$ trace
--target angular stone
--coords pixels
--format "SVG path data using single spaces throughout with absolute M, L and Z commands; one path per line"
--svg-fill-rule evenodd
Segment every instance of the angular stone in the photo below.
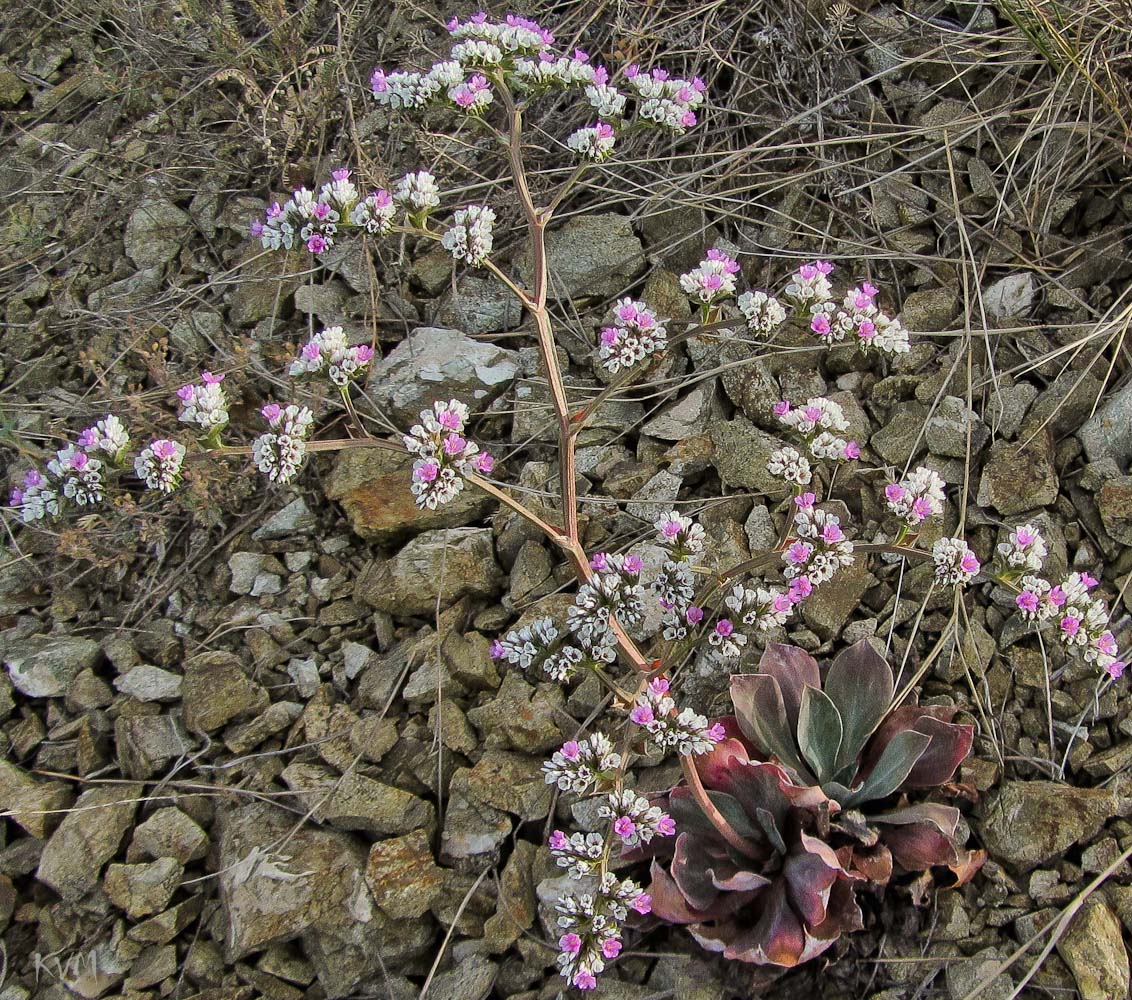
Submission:
M 327 497 L 340 503 L 355 533 L 364 540 L 387 544 L 423 531 L 464 526 L 482 519 L 499 503 L 482 490 L 466 487 L 451 502 L 430 510 L 417 507 L 409 488 L 412 464 L 412 457 L 374 448 L 364 449 L 347 449 L 339 453 L 331 473 L 323 486 Z
M 522 318 L 522 308 L 514 294 L 493 277 L 482 277 L 472 274 L 467 274 L 458 279 L 454 293 L 445 296 L 440 305 L 436 317 L 436 323 L 457 329 L 469 335 L 498 333 L 510 330 L 519 325 Z
M 987 437 L 987 431 L 978 415 L 968 408 L 964 400 L 954 396 L 945 396 L 926 424 L 925 434 L 929 449 L 936 456 L 965 458 L 968 447 L 968 434 L 970 437 L 970 453 L 973 457 L 979 453 Z
M 298 497 L 273 514 L 251 535 L 254 540 L 277 540 L 310 533 L 317 525 L 317 518 L 302 498 Z
M 992 507 L 1006 517 L 1052 504 L 1056 500 L 1058 491 L 1058 478 L 1052 462 L 1052 445 L 1047 431 L 1033 438 L 1027 448 L 1004 441 L 995 441 L 988 449 L 977 496 L 977 503 L 984 507 Z
M 467 792 L 469 800 L 517 815 L 525 822 L 544 818 L 549 812 L 553 789 L 545 782 L 540 759 L 506 751 L 488 750 L 467 776 Z
M 992 858 L 1024 871 L 1061 856 L 1069 847 L 1092 837 L 1109 818 L 1132 814 L 1132 800 L 1105 789 L 1078 788 L 1055 782 L 1041 781 L 1007 781 L 989 795 L 982 805 L 980 829 L 983 841 Z
M 983 304 L 989 316 L 995 319 L 1022 318 L 1028 316 L 1035 296 L 1035 285 L 1034 276 L 1029 273 L 1021 273 L 1007 276 L 987 286 L 982 293 Z
M 870 438 L 870 446 L 885 462 L 901 468 L 922 451 L 925 444 L 924 429 L 928 410 L 920 404 L 906 402 L 897 404 L 889 414 L 889 418 Z
M 469 789 L 471 769 L 463 767 L 452 774 L 441 840 L 441 860 L 463 871 L 484 871 L 498 860 L 499 847 L 511 832 L 512 823 L 507 813 L 473 798 Z
M 239 327 L 252 326 L 262 320 L 286 311 L 295 290 L 304 279 L 296 272 L 286 253 L 265 253 L 259 245 L 249 248 L 242 261 L 234 261 L 233 266 L 241 278 L 229 290 L 229 320 Z
M 62 782 L 37 780 L 22 769 L 8 760 L 0 759 L 0 801 L 11 819 L 33 837 L 42 840 L 47 836 L 48 831 L 57 825 L 62 811 L 70 806 L 74 798 L 72 791 Z
M 175 858 L 165 857 L 149 863 L 131 864 L 111 864 L 107 869 L 104 882 L 107 894 L 114 905 L 126 912 L 131 919 L 148 916 L 163 910 L 178 887 L 183 873 L 183 866 Z
M 1105 530 L 1113 540 L 1124 545 L 1132 544 L 1132 476 L 1121 476 L 1105 483 L 1097 495 L 1097 503 Z
M 765 467 L 772 452 L 786 445 L 786 441 L 761 431 L 745 418 L 738 417 L 730 421 L 719 421 L 712 426 L 710 433 L 714 451 L 712 462 L 725 486 L 751 489 L 774 498 L 783 498 L 788 490 L 782 480 L 770 474 Z
M 186 236 L 191 223 L 189 216 L 166 198 L 149 198 L 136 207 L 128 219 L 125 231 L 125 252 L 138 268 L 149 268 L 164 265 L 176 257 Z
M 114 680 L 114 687 L 119 691 L 143 702 L 160 701 L 173 701 L 181 696 L 182 676 L 148 664 L 139 664 Z
M 120 765 L 124 773 L 130 778 L 145 778 L 156 774 L 172 761 L 192 751 L 197 743 L 189 737 L 179 719 L 175 715 L 163 714 L 159 715 L 119 717 L 115 724 L 115 747 Z
M 94 888 L 98 882 L 102 866 L 115 855 L 125 832 L 131 826 L 143 784 L 130 782 L 110 785 L 97 785 L 82 794 L 43 849 L 36 875 L 38 880 L 53 889 L 68 902 L 76 902 Z
M 569 219 L 561 227 L 546 234 L 546 256 L 550 279 L 548 292 L 551 298 L 560 300 L 578 298 L 607 298 L 622 292 L 645 269 L 646 261 L 642 244 L 633 231 L 628 217 L 612 213 L 577 216 Z M 520 271 L 528 289 L 533 286 L 531 257 L 528 253 L 520 262 Z
M 285 701 L 273 702 L 273 703 L 260 715 L 225 736 L 225 746 L 234 753 L 243 754 L 261 745 L 264 741 L 292 725 L 302 715 L 303 707 L 299 702 Z
M 501 876 L 496 912 L 484 923 L 484 943 L 492 954 L 504 953 L 533 925 L 537 910 L 533 877 L 533 867 L 537 850 L 534 844 L 521 840 L 517 842 Z
M 491 529 L 469 527 L 423 533 L 410 541 L 391 559 L 372 562 L 366 566 L 356 584 L 354 598 L 380 610 L 401 615 L 423 615 L 435 613 L 438 605 L 442 610 L 463 596 L 490 597 L 500 593 L 504 578 L 494 558 Z
M 665 441 L 680 441 L 706 432 L 714 418 L 719 417 L 720 407 L 716 380 L 712 379 L 697 383 L 681 398 L 668 406 L 644 425 L 641 433 Z
M 134 830 L 130 848 L 152 858 L 170 857 L 184 864 L 204 857 L 208 848 L 208 836 L 201 826 L 178 808 L 170 806 L 159 809 Z
M 414 330 L 383 359 L 372 366 L 367 383 L 367 393 L 384 414 L 405 430 L 419 421 L 419 414 L 436 400 L 460 399 L 474 413 L 480 412 L 506 390 L 519 372 L 518 354 L 487 342 L 474 340 L 455 330 L 432 327 L 421 327 Z
M 1057 952 L 1070 968 L 1077 985 L 1082 1000 L 1122 1000 L 1129 995 L 1129 960 L 1122 936 L 1120 921 L 1103 900 L 1094 897 L 1086 901 L 1081 911 L 1075 916 L 1065 933 L 1057 942 Z
M 834 638 L 846 623 L 853 612 L 860 608 L 862 595 L 876 582 L 863 560 L 857 559 L 851 566 L 840 569 L 831 580 L 815 589 L 811 597 L 801 604 L 802 618 L 806 625 L 824 640 Z
M 127 932 L 128 939 L 144 944 L 165 944 L 172 940 L 189 926 L 200 914 L 203 904 L 203 895 L 196 895 L 130 928 Z
M 416 919 L 423 915 L 440 896 L 444 886 L 444 872 L 434 861 L 428 835 L 421 829 L 407 835 L 378 842 L 371 847 L 366 869 L 366 879 L 375 902 L 388 916 L 397 919 Z
M 68 636 L 35 635 L 26 639 L 11 642 L 2 656 L 14 689 L 28 697 L 62 697 L 73 679 L 83 670 L 93 668 L 102 658 L 102 650 L 98 643 L 92 640 Z
M 468 720 L 480 731 L 486 747 L 511 748 L 530 753 L 542 753 L 558 747 L 566 739 L 555 720 L 565 714 L 565 698 L 559 685 L 548 684 L 530 685 L 520 674 L 512 672 L 506 675 L 496 697 L 483 705 L 467 711 Z
M 183 719 L 188 730 L 198 732 L 213 732 L 233 719 L 262 712 L 270 703 L 266 691 L 246 675 L 238 657 L 227 651 L 215 651 L 198 654 L 184 663 L 183 700 Z
M 295 763 L 283 770 L 281 778 L 294 793 L 303 809 L 314 807 L 313 817 L 319 822 L 326 822 L 341 829 L 362 831 L 373 836 L 398 834 L 433 825 L 436 813 L 432 804 L 410 793 L 355 772 L 339 776 L 330 769 L 318 765 Z
M 1104 458 L 1112 458 L 1125 468 L 1132 459 L 1132 434 L 1127 433 L 1132 425 L 1132 382 L 1109 396 L 1077 433 L 1090 460 L 1096 462 Z

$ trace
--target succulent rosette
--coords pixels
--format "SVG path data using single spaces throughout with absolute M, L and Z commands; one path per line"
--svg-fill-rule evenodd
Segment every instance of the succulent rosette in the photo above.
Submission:
M 791 967 L 823 953 L 843 933 L 864 926 L 857 890 L 886 884 L 895 876 L 949 865 L 959 883 L 968 880 L 983 862 L 982 852 L 965 850 L 957 837 L 960 815 L 954 806 L 916 800 L 920 791 L 946 784 L 972 747 L 973 726 L 952 723 L 955 708 L 907 704 L 892 710 L 895 680 L 886 661 L 864 640 L 841 652 L 825 670 L 802 649 L 770 642 L 755 674 L 732 676 L 731 691 L 735 714 L 719 721 L 727 734 L 712 751 L 695 760 L 696 772 L 716 815 L 708 817 L 691 788 L 679 785 L 657 804 L 674 818 L 678 836 L 656 841 L 636 857 L 652 856 L 652 912 L 662 920 L 685 925 L 702 947 L 739 961 Z

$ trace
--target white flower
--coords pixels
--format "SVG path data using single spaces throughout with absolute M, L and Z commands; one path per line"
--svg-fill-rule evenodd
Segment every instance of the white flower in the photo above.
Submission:
M 155 439 L 136 458 L 134 464 L 135 473 L 149 489 L 155 489 L 167 494 L 172 492 L 179 484 L 186 449 L 180 443 L 166 439 Z
M 807 459 L 791 447 L 784 447 L 771 453 L 767 463 L 767 469 L 770 474 L 783 479 L 794 485 L 801 486 L 808 485 L 812 479 L 811 467 Z
M 424 170 L 407 174 L 397 182 L 392 195 L 393 201 L 403 207 L 414 216 L 425 213 L 439 206 L 440 202 L 439 190 L 435 177 L 430 173 Z
M 740 295 L 737 301 L 738 307 L 744 316 L 751 332 L 760 335 L 768 335 L 778 329 L 785 321 L 787 317 L 786 310 L 777 299 L 762 291 L 747 291 Z
M 472 206 L 455 211 L 453 224 L 442 238 L 442 244 L 456 260 L 466 260 L 472 266 L 480 266 L 487 260 L 493 249 L 493 228 L 496 218 L 494 211 L 487 206 Z
M 980 570 L 980 563 L 974 552 L 970 550 L 965 540 L 960 538 L 944 537 L 936 541 L 933 546 L 932 554 L 935 565 L 937 580 L 947 586 L 963 585 L 971 582 Z
M 272 429 L 253 440 L 252 452 L 253 464 L 273 482 L 288 483 L 300 469 L 306 453 L 306 439 L 309 435 L 314 423 L 313 413 L 307 408 L 291 404 L 281 408 L 276 404 L 268 404 L 261 411 Z

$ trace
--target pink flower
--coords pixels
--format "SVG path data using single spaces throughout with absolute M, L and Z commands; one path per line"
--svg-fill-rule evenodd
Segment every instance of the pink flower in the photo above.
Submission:
M 321 352 L 320 344 L 316 341 L 312 340 L 305 345 L 301 351 L 303 358 L 309 361 L 315 361 L 319 359 Z
M 443 444 L 444 451 L 448 455 L 456 455 L 461 453 L 467 445 L 467 440 L 458 434 L 453 433 L 445 437 Z
M 807 263 L 800 266 L 798 273 L 803 280 L 809 281 L 815 278 L 818 273 L 816 266 L 811 263 Z
M 801 510 L 806 511 L 812 510 L 816 500 L 815 494 L 811 492 L 805 492 L 795 497 L 794 502 Z
M 386 80 L 386 75 L 382 69 L 378 68 L 373 71 L 370 82 L 372 91 L 376 94 L 383 93 L 388 90 L 388 84 Z
M 312 234 L 306 244 L 307 250 L 311 253 L 316 255 L 324 253 L 327 248 L 327 242 L 325 238 L 319 234 Z
M 1029 590 L 1024 590 L 1016 597 L 1016 604 L 1019 609 L 1031 613 L 1036 613 L 1039 603 L 1038 595 L 1034 592 Z
M 658 696 L 666 695 L 669 690 L 669 683 L 665 677 L 662 676 L 654 678 L 649 684 L 650 692 Z
M 600 339 L 603 346 L 613 346 L 617 341 L 619 337 L 619 331 L 613 327 L 606 327 L 601 330 Z
M 157 439 L 151 445 L 151 450 L 156 457 L 163 459 L 168 459 L 173 457 L 176 453 L 176 446 L 173 441 L 166 439 Z
M 689 623 L 693 625 L 698 625 L 704 619 L 704 613 L 703 609 L 697 606 L 690 606 L 686 613 L 686 618 Z
M 916 523 L 924 520 L 932 514 L 932 507 L 930 502 L 924 497 L 919 497 L 912 503 L 912 513 Z
M 1110 656 L 1115 656 L 1117 652 L 1117 645 L 1114 637 L 1111 632 L 1106 631 L 1095 640 L 1094 645 L 1104 654 Z
M 594 76 L 593 83 L 598 86 L 603 86 L 608 83 L 609 75 L 607 68 L 603 66 L 597 66 L 594 71 Z
M 642 915 L 648 914 L 651 910 L 651 897 L 648 893 L 643 893 L 631 902 L 632 908 Z
M 566 848 L 568 841 L 565 835 L 562 831 L 557 830 L 552 832 L 548 840 L 548 846 L 553 850 L 562 850 Z
M 1055 607 L 1060 607 L 1065 604 L 1067 599 L 1065 594 L 1060 586 L 1053 586 L 1049 592 L 1048 597 L 1051 604 Z
M 636 831 L 636 825 L 633 820 L 626 816 L 621 816 L 613 823 L 613 829 L 616 834 L 624 840 L 628 840 L 632 838 Z
M 185 402 L 190 402 L 193 398 L 195 394 L 195 387 L 189 383 L 180 387 L 177 391 L 178 398 Z
M 803 409 L 803 414 L 806 420 L 816 424 L 821 420 L 821 410 L 815 406 L 808 406 Z
M 830 544 L 842 541 L 844 537 L 843 533 L 838 524 L 830 523 L 822 529 L 822 540 Z
M 502 658 L 505 654 L 505 649 L 501 641 L 495 638 L 492 642 L 489 648 L 489 655 L 491 659 L 496 660 Z
M 711 291 L 717 291 L 722 285 L 722 276 L 715 274 L 708 274 L 703 277 L 702 282 L 704 289 Z
M 597 572 L 603 572 L 607 569 L 608 563 L 608 557 L 606 553 L 602 552 L 598 552 L 591 557 L 590 564 L 591 569 Z
M 576 61 L 584 63 L 589 61 L 589 55 L 583 50 L 575 48 L 573 57 Z
M 857 441 L 851 440 L 846 443 L 842 453 L 844 458 L 854 460 L 859 459 L 860 455 L 860 447 Z
M 96 428 L 92 427 L 84 430 L 79 436 L 77 440 L 78 447 L 89 448 L 94 446 L 97 440 L 97 433 Z
M 249 226 L 249 235 L 253 238 L 258 238 L 262 236 L 265 226 L 263 221 L 259 219 L 254 219 Z
M 264 418 L 270 422 L 273 422 L 278 419 L 282 411 L 278 404 L 272 403 L 264 405 L 261 409 L 261 413 Z
M 1098 580 L 1086 572 L 1080 574 L 1081 583 L 1086 589 L 1090 589 L 1098 584 Z
M 864 309 L 869 307 L 872 303 L 871 298 L 859 290 L 858 289 L 853 299 L 853 304 L 856 309 Z
M 22 504 L 24 497 L 24 491 L 16 487 L 11 490 L 9 498 L 9 506 L 13 507 L 17 507 Z
M 894 503 L 898 502 L 904 498 L 906 494 L 905 488 L 901 485 L 897 483 L 890 483 L 885 488 L 884 493 L 887 500 Z
M 1119 678 L 1122 674 L 1125 668 L 1125 663 L 1119 660 L 1115 660 L 1107 665 L 1105 669 L 1109 676 L 1115 679 Z
M 433 459 L 427 459 L 420 464 L 413 472 L 413 478 L 421 482 L 433 482 L 437 479 L 439 472 L 439 466 Z
M 788 596 L 792 603 L 795 604 L 808 597 L 813 593 L 813 587 L 812 583 L 807 576 L 801 576 L 792 581 L 789 587 Z
M 613 138 L 614 132 L 612 125 L 605 122 L 598 122 L 594 127 L 596 139 L 606 139 Z
M 721 742 L 726 736 L 726 730 L 722 724 L 716 723 L 707 730 L 707 737 L 714 742 Z
M 668 71 L 661 67 L 657 67 L 652 70 L 651 73 L 652 78 L 657 81 L 664 81 L 668 79 L 669 75 Z
M 866 281 L 861 284 L 861 292 L 871 300 L 877 295 L 879 290 L 869 282 Z
M 795 541 L 784 553 L 786 560 L 793 565 L 800 565 L 806 562 L 809 558 L 812 552 L 812 547 L 806 543 L 799 541 Z
M 492 455 L 486 452 L 480 452 L 477 456 L 474 462 L 476 470 L 485 474 L 489 474 L 493 471 L 494 465 L 494 459 Z
M 1033 543 L 1036 537 L 1035 533 L 1027 527 L 1024 526 L 1017 529 L 1015 536 L 1017 544 L 1021 546 L 1027 546 Z
M 70 456 L 69 465 L 73 469 L 82 471 L 89 463 L 89 456 L 84 452 L 78 451 Z
M 560 751 L 567 760 L 576 761 L 580 755 L 580 748 L 578 742 L 572 740 L 564 743 Z
M 692 87 L 699 93 L 705 93 L 707 88 L 705 81 L 697 76 L 692 79 Z
M 29 469 L 25 474 L 23 484 L 24 488 L 29 488 L 42 485 L 44 481 L 43 477 L 36 469 Z
M 607 938 L 602 945 L 602 954 L 608 960 L 616 959 L 622 949 L 622 942 L 616 938 Z
M 876 328 L 874 323 L 870 320 L 865 319 L 858 324 L 857 333 L 860 339 L 865 340 L 871 340 L 876 335 Z
M 791 407 L 789 401 L 785 400 L 780 400 L 772 407 L 774 415 L 779 417 L 783 416 L 789 412 Z
M 980 563 L 974 552 L 968 550 L 963 556 L 960 562 L 960 568 L 966 573 L 972 576 L 978 572 L 980 568 Z
M 680 116 L 680 124 L 686 128 L 694 127 L 698 121 L 695 114 L 692 110 L 687 110 Z
M 596 979 L 594 975 L 590 970 L 578 970 L 574 977 L 573 984 L 578 990 L 588 990 L 596 987 Z
M 437 418 L 439 424 L 443 427 L 450 430 L 459 430 L 462 425 L 462 420 L 459 414 L 453 410 L 445 410 Z
M 1062 632 L 1066 635 L 1070 637 L 1076 636 L 1080 628 L 1080 620 L 1073 616 L 1067 615 L 1061 619 L 1060 625 Z
M 678 535 L 682 529 L 681 524 L 677 521 L 670 519 L 663 524 L 662 531 L 666 538 L 673 539 Z
M 782 613 L 789 611 L 792 606 L 789 596 L 785 594 L 777 594 L 772 603 L 772 607 L 775 612 Z
M 572 954 L 576 954 L 581 949 L 582 943 L 580 936 L 575 933 L 567 933 L 560 938 L 559 943 L 559 948 L 564 952 Z
M 634 63 L 626 67 L 625 74 L 628 79 L 633 79 L 640 74 L 640 68 L 638 64 Z
M 470 107 L 476 100 L 474 92 L 466 87 L 457 90 L 454 100 L 457 105 L 462 108 Z
M 663 836 L 671 836 L 675 834 L 676 830 L 676 824 L 672 817 L 667 814 L 663 814 L 656 824 L 656 829 L 657 833 Z
M 375 351 L 370 345 L 360 345 L 355 348 L 355 358 L 358 363 L 367 363 L 373 359 Z
M 224 380 L 225 376 L 222 374 L 215 374 L 209 371 L 203 371 L 201 374 L 201 381 L 207 385 L 219 384 Z
M 816 270 L 823 275 L 827 276 L 833 271 L 834 267 L 832 263 L 828 261 L 820 260 L 814 263 Z
M 815 316 L 812 320 L 810 325 L 812 331 L 820 336 L 827 335 L 830 331 L 831 327 L 828 317 L 823 313 Z
M 630 714 L 630 718 L 633 723 L 640 726 L 646 726 L 652 723 L 656 719 L 652 709 L 649 705 L 642 703 L 638 703 L 634 708 Z
M 277 218 L 283 214 L 283 209 L 278 201 L 275 201 L 266 211 L 266 219 L 271 220 Z
M 315 217 L 316 218 L 321 221 L 325 221 L 331 212 L 331 208 L 329 204 L 322 202 L 320 202 L 313 206 L 312 212 Z
M 347 168 L 341 167 L 332 171 L 331 175 L 334 181 L 344 181 L 348 179 L 350 175 L 350 170 Z
M 641 557 L 635 554 L 631 554 L 624 557 L 622 564 L 622 568 L 625 573 L 629 575 L 638 575 L 641 571 L 643 567 L 643 563 Z
M 714 632 L 724 638 L 730 637 L 734 631 L 734 625 L 729 619 L 721 619 L 716 624 Z

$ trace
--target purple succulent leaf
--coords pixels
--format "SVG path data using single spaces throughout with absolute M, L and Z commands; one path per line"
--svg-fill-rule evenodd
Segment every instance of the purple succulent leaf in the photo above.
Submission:
M 776 678 L 781 693 L 790 732 L 796 731 L 802 696 L 802 689 L 807 686 L 821 689 L 820 671 L 816 660 L 800 647 L 772 642 L 767 644 L 758 664 L 758 673 Z
M 668 811 L 675 822 L 677 829 L 701 838 L 705 837 L 722 842 L 722 838 L 708 817 L 704 814 L 690 789 L 681 786 L 670 793 L 668 801 Z M 709 798 L 733 829 L 742 837 L 759 839 L 759 832 L 741 803 L 735 796 L 716 789 L 705 789 Z
M 733 892 L 752 892 L 770 885 L 770 879 L 756 873 L 741 869 L 733 865 L 729 868 L 725 863 L 717 863 L 713 870 L 713 882 L 719 890 Z
M 677 837 L 670 869 L 672 879 L 691 908 L 700 911 L 707 911 L 719 898 L 720 891 L 714 883 L 710 866 L 711 854 L 704 850 L 704 845 L 695 843 L 687 833 L 681 833 Z
M 851 790 L 848 799 L 839 803 L 844 809 L 866 802 L 883 798 L 891 794 L 899 788 L 931 741 L 930 736 L 910 730 L 898 734 L 888 743 L 876 764 L 862 783 Z
M 758 806 L 755 810 L 755 818 L 772 848 L 779 853 L 785 855 L 787 851 L 787 846 L 774 815 L 767 809 Z
M 724 952 L 726 958 L 792 967 L 800 962 L 806 949 L 806 933 L 801 921 L 790 905 L 787 895 L 785 879 L 779 878 L 763 893 L 761 915 L 754 927 L 738 936 Z
M 741 740 L 734 738 L 724 738 L 707 753 L 696 756 L 693 760 L 702 782 L 706 788 L 718 787 L 725 782 L 725 773 L 736 763 L 746 763 L 751 759 L 748 748 Z
M 788 898 L 794 909 L 808 926 L 816 926 L 825 920 L 830 889 L 842 872 L 841 866 L 834 855 L 831 864 L 828 857 L 823 856 L 824 852 L 810 851 L 814 843 L 832 853 L 824 843 L 802 834 L 805 850 L 793 853 L 786 859 L 783 868 L 783 875 L 787 883 Z
M 822 923 L 810 929 L 816 939 L 832 941 L 839 937 L 841 933 L 855 931 L 863 929 L 863 915 L 857 903 L 852 879 L 839 879 L 832 887 L 827 908 L 827 919 Z
M 705 914 L 690 907 L 675 881 L 658 862 L 653 861 L 650 869 L 651 879 L 649 890 L 652 914 L 664 921 L 676 924 L 695 924 L 705 919 Z
M 881 722 L 888 711 L 894 694 L 894 683 L 891 669 L 886 661 L 873 647 L 866 638 L 844 650 L 835 657 L 826 674 L 823 689 L 838 709 L 843 723 L 844 731 L 841 748 L 835 767 L 839 772 L 855 764 L 869 737 Z M 849 774 L 845 780 L 852 780 L 853 775 Z
M 778 681 L 772 676 L 765 674 L 745 674 L 731 676 L 730 692 L 737 722 L 743 735 L 763 754 L 777 758 L 781 763 L 795 771 L 803 783 L 812 784 L 814 780 L 799 757 L 794 740 L 797 718 L 796 711 L 793 724 L 789 721 Z
M 844 729 L 842 719 L 837 708 L 827 694 L 818 688 L 807 686 L 803 688 L 797 726 L 797 743 L 805 760 L 815 775 L 820 785 L 833 777 L 841 750 Z
M 869 821 L 874 824 L 904 825 L 920 823 L 933 824 L 943 835 L 954 838 L 960 817 L 958 808 L 938 803 L 920 803 L 869 817 Z
M 878 727 L 867 744 L 863 753 L 858 777 L 868 773 L 878 760 L 889 742 L 899 733 L 913 729 L 921 718 L 929 717 L 948 724 L 958 710 L 953 706 L 927 706 L 905 705 L 893 710 Z
M 973 742 L 974 726 L 945 722 L 925 715 L 914 724 L 914 730 L 929 736 L 931 741 L 903 783 L 905 788 L 938 786 L 950 780 L 961 762 L 969 755 Z
M 959 854 L 954 840 L 939 831 L 933 824 L 927 823 L 891 827 L 882 834 L 883 841 L 890 851 L 896 864 L 907 871 L 923 871 L 935 865 L 951 865 L 958 862 Z

